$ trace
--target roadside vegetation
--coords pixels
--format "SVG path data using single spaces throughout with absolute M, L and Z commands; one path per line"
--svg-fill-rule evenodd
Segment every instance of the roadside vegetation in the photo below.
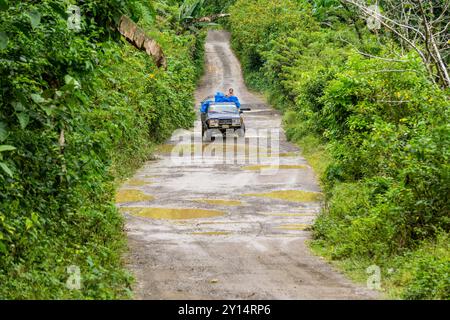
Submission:
M 353 278 L 365 282 L 368 277 L 365 269 L 373 265 L 381 267 L 381 287 L 389 297 L 408 299 L 450 299 L 450 243 L 448 235 L 450 224 L 450 177 L 449 158 L 450 152 L 449 87 L 448 79 L 449 47 L 442 35 L 448 33 L 450 14 L 443 1 L 378 1 L 385 19 L 379 26 L 360 1 L 289 0 L 283 1 L 257 0 L 237 0 L 229 11 L 231 17 L 227 24 L 232 33 L 233 46 L 242 63 L 247 84 L 254 89 L 264 91 L 273 105 L 283 111 L 285 128 L 289 138 L 298 143 L 320 176 L 325 196 L 325 206 L 314 226 L 313 249 L 346 270 Z M 404 9 L 408 7 L 409 21 L 402 21 Z
M 282 111 L 288 138 L 298 143 L 320 177 L 325 197 L 325 206 L 314 226 L 313 249 L 345 270 L 354 279 L 365 282 L 369 265 L 381 267 L 381 287 L 389 297 L 408 299 L 450 299 L 450 215 L 449 196 L 450 192 L 449 59 L 448 32 L 450 17 L 446 1 L 378 1 L 386 18 L 378 27 L 363 1 L 343 0 L 153 0 L 22 1 L 0 0 L 0 247 L 0 299 L 114 299 L 131 297 L 132 278 L 125 270 L 122 260 L 126 247 L 122 218 L 114 204 L 117 184 L 149 158 L 155 145 L 164 141 L 175 128 L 189 128 L 194 121 L 193 92 L 203 66 L 203 26 L 212 25 L 218 13 L 231 13 L 228 19 L 219 21 L 232 31 L 234 48 L 241 59 L 248 85 L 254 89 L 266 92 L 271 103 Z M 117 30 L 117 23 L 125 13 L 162 46 L 168 67 L 160 69 L 146 53 L 135 48 Z M 80 30 L 68 29 L 68 3 L 80 6 Z M 78 269 L 82 287 L 71 290 L 65 284 L 76 288 Z
M 203 33 L 197 28 L 187 28 L 180 21 L 184 9 L 190 6 L 179 1 L 98 0 L 72 1 L 81 8 L 81 30 L 68 29 L 68 1 L 59 0 L 31 1 L 0 0 L 0 67 L 1 71 L 0 148 L 0 299 L 64 299 L 69 298 L 94 299 L 131 298 L 130 286 L 132 279 L 123 266 L 122 255 L 126 246 L 122 218 L 113 204 L 117 182 L 137 169 L 150 155 L 154 145 L 163 141 L 177 128 L 189 128 L 194 121 L 193 92 L 203 66 Z M 157 67 L 150 57 L 127 42 L 117 31 L 117 23 L 122 14 L 128 15 L 161 45 L 167 60 L 167 70 Z M 78 267 L 81 275 L 81 289 L 69 290 L 65 282 L 76 288 Z

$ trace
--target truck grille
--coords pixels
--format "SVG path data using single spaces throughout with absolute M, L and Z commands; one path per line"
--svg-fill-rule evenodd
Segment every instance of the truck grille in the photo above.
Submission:
M 230 119 L 221 119 L 220 121 L 219 119 L 219 124 L 222 125 L 230 125 L 232 124 L 232 120 Z

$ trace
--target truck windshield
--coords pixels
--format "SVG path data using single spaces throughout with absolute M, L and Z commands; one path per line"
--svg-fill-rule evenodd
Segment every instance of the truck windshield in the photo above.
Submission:
M 239 112 L 237 107 L 234 105 L 211 105 L 209 108 L 208 112 L 211 113 L 237 113 Z

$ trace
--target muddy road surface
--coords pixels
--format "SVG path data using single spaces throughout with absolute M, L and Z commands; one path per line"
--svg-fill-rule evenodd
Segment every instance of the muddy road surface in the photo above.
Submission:
M 224 140 L 219 135 L 213 143 L 202 142 L 200 121 L 196 122 L 194 129 L 177 133 L 168 143 L 159 148 L 156 160 L 147 162 L 131 179 L 124 183 L 117 196 L 117 204 L 125 216 L 130 251 L 127 257 L 128 266 L 137 279 L 134 290 L 136 299 L 368 299 L 377 297 L 374 293 L 350 282 L 321 259 L 311 254 L 305 242 L 310 236 L 309 228 L 320 208 L 320 190 L 314 172 L 299 152 L 298 148 L 287 141 L 281 129 L 281 116 L 258 96 L 248 91 L 243 81 L 240 65 L 230 48 L 229 34 L 222 31 L 210 31 L 207 38 L 205 75 L 196 93 L 197 111 L 200 101 L 205 97 L 232 87 L 242 103 L 253 110 L 244 114 L 247 130 L 246 138 L 228 137 Z

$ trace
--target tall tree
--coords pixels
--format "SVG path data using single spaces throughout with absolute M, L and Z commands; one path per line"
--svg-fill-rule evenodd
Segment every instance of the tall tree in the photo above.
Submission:
M 389 31 L 393 36 L 402 46 L 414 49 L 418 53 L 426 67 L 432 79 L 443 87 L 450 88 L 450 77 L 448 69 L 450 42 L 448 39 L 448 31 L 450 24 L 450 0 L 380 0 L 377 5 L 371 5 L 362 0 L 339 0 L 344 4 L 349 4 L 353 6 L 364 16 L 371 19 L 377 24 Z

